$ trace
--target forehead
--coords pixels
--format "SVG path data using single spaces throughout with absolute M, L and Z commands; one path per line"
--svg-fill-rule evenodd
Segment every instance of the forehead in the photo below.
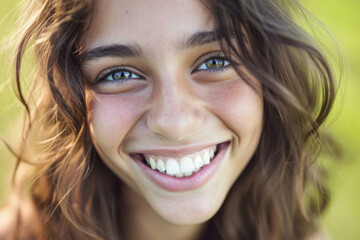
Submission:
M 190 35 L 200 30 L 204 31 L 213 29 L 212 18 L 210 13 L 203 3 L 198 0 L 107 0 L 95 0 L 94 13 L 91 19 L 89 28 L 87 30 L 83 39 L 82 44 L 85 49 L 91 47 L 103 44 L 110 44 L 119 42 L 126 43 L 135 42 L 141 45 L 146 45 L 153 46 L 154 44 L 165 47 L 170 44 L 181 41 Z

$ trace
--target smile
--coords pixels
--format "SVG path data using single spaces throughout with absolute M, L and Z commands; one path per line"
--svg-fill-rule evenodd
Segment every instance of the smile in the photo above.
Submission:
M 192 175 L 197 172 L 203 167 L 209 164 L 216 154 L 217 150 L 217 145 L 210 148 L 205 149 L 199 152 L 194 153 L 180 158 L 178 157 L 156 156 L 149 156 L 143 155 L 144 159 L 145 159 L 144 163 L 149 167 L 160 172 L 160 173 L 164 173 L 170 176 L 181 177 L 187 177 Z
M 196 151 L 196 152 L 184 154 L 183 156 L 178 152 L 172 155 L 166 151 L 162 155 L 161 151 L 148 151 L 145 153 L 130 154 L 135 161 L 136 165 L 140 168 L 147 178 L 157 185 L 166 190 L 175 192 L 192 190 L 200 187 L 206 183 L 214 174 L 225 156 L 230 145 L 230 142 L 224 142 Z

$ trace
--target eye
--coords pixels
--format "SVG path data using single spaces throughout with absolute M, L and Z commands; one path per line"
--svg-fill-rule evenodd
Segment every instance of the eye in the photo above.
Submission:
M 196 69 L 197 70 L 221 70 L 229 65 L 231 63 L 223 58 L 219 57 L 213 57 L 200 64 Z
M 89 87 L 95 90 L 99 93 L 106 94 L 114 94 L 121 93 L 138 90 L 146 87 L 146 83 L 147 83 L 145 75 L 141 75 L 137 69 L 130 66 L 119 65 L 119 66 L 109 67 L 101 72 L 95 79 L 95 80 L 89 83 Z
M 105 80 L 106 81 L 115 81 L 133 79 L 140 79 L 140 76 L 130 71 L 126 70 L 117 69 L 113 69 L 110 73 L 105 73 L 103 77 L 101 79 Z
M 94 84 L 103 84 L 108 83 L 106 84 L 115 83 L 122 83 L 131 80 L 136 80 L 143 79 L 143 77 L 139 74 L 138 74 L 136 70 L 133 70 L 133 68 L 126 66 L 114 66 L 116 67 L 111 67 L 104 70 L 97 76 L 94 82 Z

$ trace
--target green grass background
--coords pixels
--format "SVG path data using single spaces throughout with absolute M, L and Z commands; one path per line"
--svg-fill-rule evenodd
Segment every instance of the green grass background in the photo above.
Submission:
M 322 218 L 323 227 L 331 239 L 360 239 L 360 110 L 360 10 L 360 0 L 302 0 L 303 4 L 332 32 L 342 51 L 345 67 L 339 97 L 336 104 L 336 110 L 327 126 L 340 144 L 343 150 L 343 155 L 341 161 L 330 161 L 326 164 L 330 167 L 329 182 L 332 192 L 330 204 Z M 19 135 L 21 123 L 19 114 L 23 110 L 12 92 L 9 70 L 10 62 L 9 51 L 0 47 L 0 136 L 4 137 L 10 144 L 15 145 Z M 13 32 L 19 12 L 12 12 L 19 0 L 0 0 L 0 42 L 2 47 L 7 44 L 9 33 Z M 10 176 L 14 159 L 0 142 L 0 200 L 5 198 L 9 191 Z M 319 34 L 321 41 L 324 35 Z

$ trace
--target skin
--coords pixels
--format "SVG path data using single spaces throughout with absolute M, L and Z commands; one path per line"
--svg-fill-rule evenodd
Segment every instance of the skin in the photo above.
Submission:
M 167 239 L 171 235 L 173 239 L 195 239 L 201 232 L 205 223 L 218 211 L 231 187 L 251 158 L 258 144 L 262 130 L 263 114 L 263 102 L 259 82 L 248 73 L 256 88 L 251 87 L 244 82 L 230 65 L 215 69 L 205 70 L 200 67 L 209 59 L 219 59 L 222 54 L 219 44 L 215 41 L 192 45 L 187 43 L 196 33 L 215 31 L 211 16 L 203 4 L 195 0 L 172 1 L 166 0 L 142 0 L 124 1 L 101 0 L 95 2 L 95 12 L 81 43 L 83 51 L 87 53 L 98 47 L 119 44 L 135 46 L 140 53 L 136 56 L 106 56 L 85 58 L 82 67 L 86 82 L 86 100 L 90 132 L 95 147 L 104 162 L 126 185 L 123 191 L 126 213 L 126 226 L 123 231 L 127 239 Z M 206 183 L 195 189 L 177 192 L 165 190 L 147 178 L 135 163 L 132 154 L 161 149 L 169 150 L 178 156 L 182 156 L 181 149 L 198 148 L 205 145 L 215 145 L 223 142 L 230 142 L 229 148 L 215 172 Z M 140 78 L 129 78 L 124 80 L 98 81 L 99 76 L 103 76 L 109 73 L 109 67 L 125 66 L 127 72 L 132 72 Z

